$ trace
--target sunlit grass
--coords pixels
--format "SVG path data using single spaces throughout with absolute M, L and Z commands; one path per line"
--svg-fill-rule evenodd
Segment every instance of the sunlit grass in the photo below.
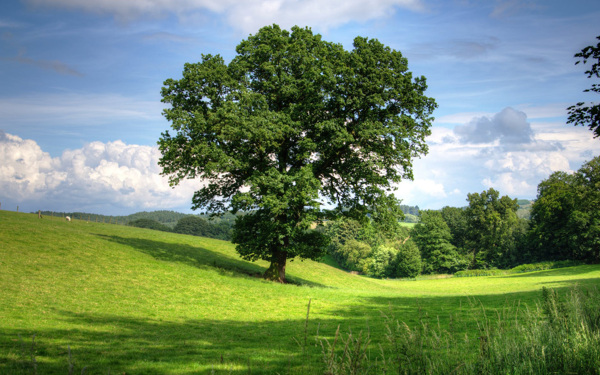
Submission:
M 40 373 L 68 373 L 68 347 L 78 373 L 86 365 L 86 373 L 125 373 L 129 374 L 168 373 L 180 374 L 216 371 L 238 373 L 251 373 L 319 372 L 323 360 L 312 350 L 309 358 L 302 354 L 308 300 L 311 304 L 308 324 L 309 344 L 317 345 L 316 336 L 332 339 L 339 324 L 342 332 L 368 330 L 375 335 L 384 333 L 383 313 L 413 325 L 425 319 L 445 327 L 453 324 L 457 334 L 473 333 L 476 328 L 473 321 L 456 321 L 480 312 L 481 305 L 493 312 L 509 304 L 532 304 L 541 294 L 541 287 L 562 288 L 575 284 L 594 285 L 600 280 L 600 266 L 584 266 L 507 276 L 418 280 L 378 280 L 350 274 L 327 263 L 295 260 L 287 266 L 287 275 L 294 284 L 284 285 L 263 281 L 259 276 L 269 264 L 265 262 L 252 263 L 239 259 L 231 242 L 79 220 L 67 222 L 59 218 L 38 219 L 36 215 L 0 211 L 0 374 L 17 370 L 29 373 L 32 350 Z

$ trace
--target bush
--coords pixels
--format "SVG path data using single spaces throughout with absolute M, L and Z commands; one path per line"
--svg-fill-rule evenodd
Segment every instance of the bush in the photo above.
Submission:
M 510 273 L 511 272 L 507 270 L 491 269 L 476 269 L 472 270 L 465 270 L 454 273 L 454 277 L 467 277 L 486 276 L 490 276 L 505 275 Z
M 342 267 L 347 269 L 347 262 L 345 254 L 351 252 L 351 248 L 344 248 L 351 241 L 356 241 L 362 243 L 366 243 L 365 238 L 364 229 L 357 221 L 349 219 L 339 219 L 328 223 L 326 227 L 325 234 L 331 239 L 328 248 L 327 247 L 328 252 Z M 359 271 L 358 269 L 354 269 L 355 271 Z M 355 261 L 350 263 L 357 263 Z

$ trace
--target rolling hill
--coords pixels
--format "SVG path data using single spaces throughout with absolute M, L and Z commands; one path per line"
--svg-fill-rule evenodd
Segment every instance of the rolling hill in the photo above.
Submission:
M 373 338 L 370 347 L 376 350 L 386 330 L 384 315 L 397 318 L 410 326 L 426 322 L 452 328 L 462 336 L 478 336 L 473 321 L 458 318 L 480 314 L 480 305 L 492 310 L 501 309 L 508 303 L 534 304 L 543 286 L 560 289 L 574 285 L 599 285 L 600 266 L 584 266 L 511 276 L 430 280 L 378 280 L 350 274 L 325 263 L 295 260 L 288 265 L 287 274 L 292 284 L 282 285 L 264 281 L 259 276 L 267 266 L 266 262 L 248 262 L 239 258 L 232 244 L 224 241 L 82 220 L 67 222 L 58 217 L 38 219 L 37 215 L 0 211 L 0 368 L 0 373 L 30 373 L 53 374 L 79 373 L 174 374 L 209 373 L 322 373 L 323 355 L 327 342 L 333 342 L 338 326 L 341 332 L 369 331 Z M 477 339 L 464 345 L 478 347 Z

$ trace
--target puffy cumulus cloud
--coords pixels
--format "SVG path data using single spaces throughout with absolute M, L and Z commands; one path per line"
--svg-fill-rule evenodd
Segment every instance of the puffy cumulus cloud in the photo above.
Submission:
M 264 25 L 275 23 L 287 28 L 296 25 L 312 25 L 319 29 L 326 29 L 355 21 L 362 22 L 391 15 L 398 8 L 402 8 L 417 11 L 423 10 L 424 6 L 420 0 L 380 0 L 368 1 L 346 0 L 334 0 L 325 2 L 317 0 L 300 1 L 296 0 L 257 0 L 253 1 L 241 2 L 224 10 L 231 25 L 252 33 Z
M 429 154 L 414 162 L 415 182 L 401 183 L 397 196 L 404 199 L 405 204 L 418 204 L 423 208 L 439 208 L 445 205 L 465 206 L 467 193 L 480 192 L 491 187 L 499 190 L 502 195 L 509 195 L 516 198 L 535 198 L 537 191 L 537 185 L 555 171 L 572 172 L 599 153 L 598 142 L 587 129 L 568 126 L 563 121 L 547 122 L 540 121 L 528 122 L 528 113 L 510 108 L 506 108 L 495 114 L 470 113 L 445 116 L 445 123 L 464 121 L 453 128 L 435 126 L 428 140 L 430 150 Z M 539 119 L 554 118 L 557 112 L 551 111 L 544 115 L 540 109 L 534 108 L 534 116 Z M 439 196 L 431 193 L 437 191 Z
M 456 126 L 454 130 L 455 133 L 463 143 L 488 143 L 497 141 L 501 144 L 506 145 L 518 145 L 531 143 L 533 140 L 533 133 L 531 126 L 527 120 L 527 115 L 523 112 L 515 110 L 511 108 L 506 108 L 491 117 L 484 116 L 473 119 L 465 125 Z
M 49 154 L 42 151 L 38 145 L 33 140 L 24 140 L 16 136 L 0 131 L 0 195 L 13 198 L 17 201 L 30 198 L 36 199 L 44 195 L 45 190 L 56 188 L 66 178 L 66 174 L 61 170 L 59 160 L 51 158 Z
M 489 170 L 504 173 L 509 173 L 522 172 L 529 173 L 534 170 L 537 176 L 547 176 L 556 171 L 563 171 L 570 172 L 571 170 L 569 161 L 566 156 L 556 152 L 539 153 L 521 152 L 510 152 L 503 154 L 493 154 L 494 158 L 487 160 L 482 164 Z
M 69 0 L 27 0 L 31 4 L 42 6 L 53 6 L 86 11 L 112 14 L 117 18 L 130 19 L 148 15 L 153 16 L 159 16 L 168 13 L 173 13 L 182 18 L 187 18 L 194 13 L 205 12 L 211 12 L 224 15 L 230 25 L 243 31 L 251 33 L 255 32 L 262 26 L 273 23 L 277 23 L 285 27 L 296 25 L 314 25 L 324 29 L 354 21 L 364 21 L 388 15 L 398 8 L 402 8 L 417 11 L 424 9 L 422 0 L 375 0 L 369 1 L 347 0 L 334 0 L 325 2 L 316 0 L 301 1 L 297 0 L 250 0 L 246 1 L 230 0 L 187 0 L 174 2 L 170 0 L 107 0 L 91 1 Z
M 110 209 L 131 212 L 139 210 L 185 208 L 190 207 L 194 186 L 193 181 L 185 181 L 174 190 L 170 187 L 166 178 L 160 175 L 161 170 L 158 164 L 160 153 L 157 147 L 129 145 L 119 141 L 105 143 L 92 142 L 79 149 L 64 151 L 60 157 L 53 158 L 45 152 L 32 140 L 24 140 L 16 136 L 0 132 L 0 195 L 3 199 L 33 205 L 30 210 L 43 209 L 62 211 L 87 211 L 94 210 L 99 213 L 109 213 Z

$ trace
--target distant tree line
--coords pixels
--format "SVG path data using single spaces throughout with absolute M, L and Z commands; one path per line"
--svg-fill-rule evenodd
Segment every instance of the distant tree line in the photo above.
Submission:
M 375 277 L 413 277 L 419 274 L 436 274 L 453 273 L 467 269 L 480 269 L 509 268 L 528 263 L 570 260 L 594 263 L 600 262 L 600 156 L 583 165 L 575 174 L 556 172 L 539 184 L 537 199 L 533 202 L 502 196 L 494 188 L 478 193 L 468 194 L 466 208 L 445 207 L 440 210 L 419 210 L 419 222 L 411 229 L 399 227 L 392 230 L 381 228 L 372 223 L 361 223 L 347 219 L 342 219 L 328 224 L 325 229 L 331 240 L 328 250 L 343 268 Z
M 170 228 L 174 228 L 178 221 L 188 215 L 181 213 L 177 212 L 168 210 L 161 210 L 157 211 L 147 212 L 146 211 L 135 213 L 125 217 L 126 222 L 130 223 L 142 219 L 147 219 L 155 221 L 166 226 Z
M 206 215 L 186 215 L 182 214 L 180 218 L 172 228 L 156 220 L 145 217 L 130 221 L 129 225 L 137 227 L 176 233 L 226 240 L 231 240 L 231 229 L 236 216 L 229 213 L 218 217 L 210 217 Z

